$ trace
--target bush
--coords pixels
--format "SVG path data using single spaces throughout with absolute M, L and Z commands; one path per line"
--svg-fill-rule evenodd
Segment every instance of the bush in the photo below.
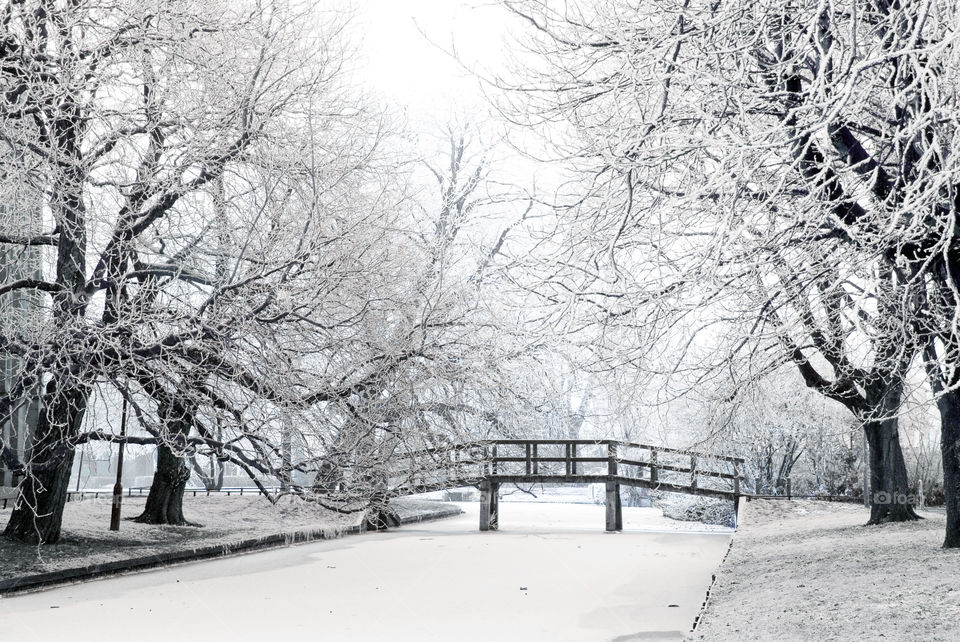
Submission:
M 664 516 L 680 521 L 695 521 L 703 523 L 731 527 L 735 526 L 735 515 L 732 501 L 727 500 L 673 493 L 657 492 L 654 496 L 654 504 L 662 509 Z
M 945 501 L 944 488 L 941 482 L 925 490 L 924 495 L 924 502 L 925 506 L 945 506 Z

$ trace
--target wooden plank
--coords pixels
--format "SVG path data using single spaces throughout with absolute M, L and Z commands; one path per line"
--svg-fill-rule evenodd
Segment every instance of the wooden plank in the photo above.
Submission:
M 533 484 L 537 483 L 554 484 L 578 484 L 603 483 L 609 480 L 610 476 L 603 474 L 597 474 L 593 475 L 587 474 L 570 475 L 558 474 L 539 474 L 535 475 L 517 474 L 501 474 L 489 477 L 492 481 L 496 481 L 503 484 L 515 483 L 520 484 Z
M 481 495 L 480 502 L 479 527 L 479 531 L 490 531 L 491 511 L 492 506 L 491 497 L 491 490 L 492 486 L 491 482 L 486 480 L 480 483 L 480 491 Z
M 622 502 L 619 483 L 617 484 L 615 494 L 616 499 L 615 514 L 615 525 L 617 531 L 623 531 L 622 506 Z
M 732 490 L 726 490 L 701 487 L 694 489 L 683 485 L 661 482 L 651 483 L 649 480 L 623 476 L 612 477 L 608 475 L 526 475 L 502 475 L 492 476 L 486 480 L 477 478 L 441 480 L 415 486 L 407 484 L 388 490 L 388 496 L 395 497 L 424 492 L 430 492 L 466 486 L 478 486 L 481 482 L 528 484 L 540 483 L 547 484 L 579 484 L 615 482 L 622 485 L 655 489 L 664 491 L 714 497 L 733 500 L 736 496 Z M 748 496 L 742 492 L 740 496 Z
M 705 470 L 699 467 L 696 471 L 697 476 L 702 477 L 710 477 L 733 480 L 737 477 L 735 474 L 717 471 Z M 655 464 L 658 471 L 666 471 L 689 474 L 693 472 L 691 468 L 682 466 L 677 466 L 657 463 Z M 630 465 L 639 465 L 631 460 L 619 460 L 621 464 Z M 652 465 L 641 462 L 644 467 L 648 467 Z M 698 465 L 702 463 L 698 459 Z
M 599 463 L 608 461 L 608 456 L 600 456 L 596 457 L 580 457 L 570 458 L 573 463 Z M 524 456 L 511 457 L 507 456 L 497 456 L 496 461 L 502 463 L 515 463 L 524 462 L 528 459 Z M 538 462 L 549 462 L 553 463 L 566 462 L 567 458 L 564 456 L 550 457 L 552 456 L 538 456 Z
M 397 453 L 402 457 L 411 457 L 429 454 L 445 453 L 454 448 L 466 448 L 474 446 L 480 447 L 493 445 L 512 446 L 523 446 L 535 443 L 545 445 L 562 445 L 567 444 L 601 446 L 616 444 L 623 450 L 630 448 L 648 450 L 654 450 L 669 454 L 688 455 L 695 454 L 704 459 L 710 459 L 742 464 L 746 461 L 742 458 L 734 457 L 726 455 L 702 452 L 615 440 L 605 439 L 596 440 L 582 439 L 571 440 L 557 439 L 541 439 L 537 440 L 523 439 L 497 439 L 495 440 L 480 440 L 462 443 L 444 447 L 435 447 L 411 451 L 404 453 Z
M 733 499 L 735 495 L 732 490 L 715 489 L 702 487 L 692 488 L 688 486 L 663 482 L 652 483 L 647 480 L 620 476 L 615 479 L 619 484 L 630 486 L 648 488 L 664 491 L 682 493 L 701 496 L 709 496 L 728 499 Z
M 732 456 L 680 449 L 658 446 L 650 444 L 642 444 L 631 442 L 614 442 L 625 448 L 634 448 L 646 450 L 655 450 L 664 453 L 682 455 L 688 455 L 695 454 L 703 457 L 730 462 L 744 463 L 745 459 Z
M 614 532 L 622 529 L 622 516 L 620 519 L 620 528 L 618 528 L 619 483 L 611 482 L 606 482 L 606 502 L 605 500 L 606 511 L 605 530 L 608 532 Z
M 504 445 L 520 445 L 537 443 L 543 445 L 562 445 L 570 443 L 580 445 L 589 445 L 604 446 L 613 443 L 623 443 L 616 440 L 604 439 L 597 440 L 587 439 L 495 439 L 488 442 Z
M 668 471 L 688 474 L 692 472 L 690 467 L 660 463 L 656 461 L 656 456 L 652 462 L 646 462 L 641 460 L 623 459 L 618 459 L 619 463 L 623 465 L 634 466 L 641 468 L 649 468 L 654 466 L 660 471 Z M 698 476 L 708 476 L 718 478 L 733 480 L 737 478 L 737 474 L 703 468 L 704 461 L 698 459 L 698 467 L 696 471 Z

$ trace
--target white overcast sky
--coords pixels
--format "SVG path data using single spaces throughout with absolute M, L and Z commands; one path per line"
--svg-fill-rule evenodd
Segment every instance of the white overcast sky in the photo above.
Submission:
M 438 119 L 443 121 L 464 111 L 472 111 L 483 107 L 482 95 L 477 81 L 440 48 L 448 50 L 455 46 L 459 55 L 469 65 L 479 64 L 488 69 L 500 69 L 504 63 L 504 41 L 506 34 L 506 12 L 489 1 L 479 0 L 354 0 L 357 13 L 354 27 L 362 39 L 361 80 L 396 105 L 406 109 L 412 119 Z M 431 45 L 423 33 L 436 43 Z

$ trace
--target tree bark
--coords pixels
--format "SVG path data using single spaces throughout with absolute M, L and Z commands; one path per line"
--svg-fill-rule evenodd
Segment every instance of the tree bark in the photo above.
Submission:
M 222 489 L 223 485 L 225 470 L 223 463 L 217 459 L 214 455 L 209 455 L 209 470 L 205 470 L 197 460 L 196 456 L 192 456 L 188 458 L 189 463 L 192 471 L 196 473 L 204 485 L 205 490 L 210 491 L 218 491 Z
M 191 426 L 190 414 L 179 402 L 161 409 L 160 416 L 165 417 L 168 430 L 167 439 L 157 445 L 158 459 L 157 468 L 144 510 L 134 521 L 149 524 L 180 525 L 199 526 L 184 517 L 182 504 L 185 487 L 190 477 L 190 469 L 185 458 L 175 452 L 172 446 L 185 441 Z
M 4 532 L 5 536 L 14 540 L 34 544 L 53 544 L 59 541 L 61 534 L 62 518 L 68 492 L 68 484 L 72 473 L 73 451 L 61 456 L 55 466 L 49 470 L 29 473 L 21 484 L 19 497 Z
M 169 446 L 162 444 L 158 446 L 158 464 L 144 510 L 134 521 L 149 524 L 194 525 L 183 516 L 182 500 L 185 487 L 190 475 L 190 470 L 183 458 L 176 455 Z
M 281 490 L 286 491 L 292 486 L 292 431 L 288 422 L 288 418 L 284 417 L 281 428 L 281 465 L 279 479 L 281 486 Z
M 943 465 L 946 518 L 946 531 L 943 548 L 960 548 L 960 391 L 954 390 L 942 394 L 936 402 L 941 416 L 941 446 Z
M 914 510 L 909 488 L 909 478 L 898 435 L 898 422 L 896 417 L 879 421 L 865 422 L 864 427 L 869 447 L 870 479 L 871 496 L 870 501 L 871 514 L 868 524 L 877 524 L 921 519 Z
M 320 464 L 312 487 L 314 493 L 321 494 L 327 494 L 336 493 L 343 490 L 344 480 L 343 472 L 340 466 L 328 459 L 324 459 Z
M 89 355 L 73 353 L 72 343 L 57 346 L 57 366 L 48 372 L 52 377 L 46 387 L 25 477 L 20 487 L 20 494 L 4 533 L 6 537 L 19 541 L 43 544 L 55 543 L 60 539 L 63 512 L 67 497 L 74 452 L 73 440 L 78 433 L 87 408 L 90 387 L 83 381 L 87 374 L 84 370 Z M 50 172 L 51 210 L 59 231 L 55 267 L 55 280 L 58 287 L 52 296 L 51 321 L 54 336 L 71 336 L 84 322 L 87 297 L 85 293 L 87 237 L 84 196 L 84 173 L 81 149 L 83 115 L 70 80 L 61 77 L 59 99 L 53 103 L 45 103 L 37 111 L 49 118 L 49 132 L 38 141 L 38 147 L 55 150 L 44 169 Z M 41 27 L 37 50 L 46 48 L 46 29 Z M 31 56 L 36 52 L 26 48 L 21 54 Z M 60 44 L 64 51 L 70 48 L 69 42 Z
M 69 440 L 78 433 L 85 413 L 88 395 L 84 388 L 72 388 L 58 393 L 59 382 L 53 381 L 48 386 L 47 401 L 38 418 L 37 431 L 31 452 L 32 462 L 20 487 L 20 493 L 4 532 L 5 537 L 18 541 L 35 544 L 53 544 L 60 540 L 63 513 L 68 493 L 68 486 L 72 471 L 74 449 Z
M 389 504 L 387 500 L 380 501 L 372 501 L 370 505 L 366 510 L 362 524 L 362 530 L 369 531 L 384 531 L 401 525 L 399 516 L 395 510 Z
M 372 530 L 381 531 L 400 526 L 400 517 L 389 504 L 389 499 L 387 495 L 387 475 L 382 469 L 374 468 L 366 477 L 372 491 L 362 523 L 362 529 L 368 531 Z
M 941 451 L 944 482 L 944 497 L 946 513 L 946 529 L 943 548 L 960 548 L 960 388 L 960 374 L 955 366 L 960 356 L 960 336 L 955 325 L 950 325 L 950 331 L 941 335 L 941 347 L 937 349 L 935 341 L 931 340 L 925 348 L 928 381 L 936 396 L 941 420 Z M 946 260 L 937 262 L 933 275 L 937 299 L 943 312 L 944 318 L 954 318 L 960 305 L 955 294 L 960 283 L 960 251 L 955 240 Z

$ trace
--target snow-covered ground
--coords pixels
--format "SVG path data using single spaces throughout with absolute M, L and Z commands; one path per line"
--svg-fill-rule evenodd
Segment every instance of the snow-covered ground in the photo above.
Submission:
M 942 550 L 945 516 L 925 510 L 923 521 L 864 527 L 870 513 L 862 506 L 811 501 L 757 500 L 746 503 L 743 522 L 711 593 L 709 604 L 694 639 L 716 642 L 750 640 L 839 640 L 960 641 L 960 550 Z
M 312 528 L 321 528 L 333 534 L 359 522 L 361 515 L 339 515 L 293 498 L 284 498 L 275 505 L 256 495 L 241 496 L 184 497 L 184 511 L 188 519 L 204 524 L 204 528 L 144 525 L 127 520 L 143 511 L 146 497 L 123 497 L 123 519 L 119 532 L 109 531 L 111 504 L 110 497 L 71 502 L 65 507 L 62 540 L 56 545 L 37 548 L 25 546 L 0 537 L 0 579 L 47 572 L 133 558 L 147 554 L 171 552 L 203 546 L 233 542 L 246 538 Z M 9 510 L 0 510 L 0 524 L 4 524 L 11 514 Z
M 4 640 L 168 640 L 174 628 L 182 639 L 253 640 L 554 640 L 678 640 L 688 631 L 729 541 L 729 531 L 713 532 L 670 531 L 677 523 L 662 517 L 657 509 L 624 509 L 625 531 L 605 534 L 603 506 L 526 503 L 501 503 L 500 532 L 479 533 L 477 504 L 464 503 L 465 516 L 377 533 L 92 582 L 28 595 L 0 599 L 0 617 Z

